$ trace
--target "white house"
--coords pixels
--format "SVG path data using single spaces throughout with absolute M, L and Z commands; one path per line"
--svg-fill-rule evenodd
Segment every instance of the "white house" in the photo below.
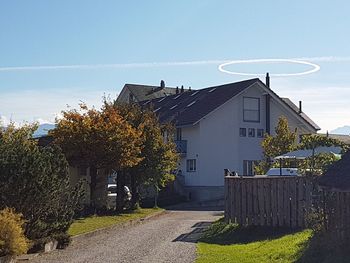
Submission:
M 262 159 L 261 141 L 265 132 L 273 134 L 277 123 L 280 116 L 285 116 L 288 120 L 291 129 L 297 128 L 298 135 L 316 133 L 320 128 L 301 110 L 301 101 L 299 108 L 288 99 L 281 98 L 258 78 L 197 90 L 180 92 L 176 94 L 140 102 L 141 106 L 151 105 L 158 115 L 161 122 L 173 122 L 176 126 L 176 141 L 181 157 L 179 164 L 179 170 L 184 179 L 183 187 L 186 193 L 193 200 L 204 200 L 223 198 L 224 174 L 225 167 L 242 175 L 253 175 L 253 162 Z M 267 84 L 270 79 L 267 75 Z

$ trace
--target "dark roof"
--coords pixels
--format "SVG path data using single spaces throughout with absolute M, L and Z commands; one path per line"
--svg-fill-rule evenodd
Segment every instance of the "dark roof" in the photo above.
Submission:
M 321 134 L 319 135 L 327 136 L 333 139 L 336 139 L 346 144 L 350 145 L 350 135 L 346 135 L 334 134 Z
M 140 106 L 152 105 L 154 110 L 157 114 L 159 116 L 160 122 L 173 122 L 178 126 L 192 125 L 227 101 L 255 83 L 261 81 L 257 78 L 248 80 L 197 90 L 186 91 L 182 93 L 151 100 L 140 102 Z
M 175 94 L 176 92 L 176 88 L 170 87 L 160 88 L 160 86 L 138 85 L 140 84 L 125 84 L 124 88 L 128 88 L 129 90 L 133 95 L 136 99 L 137 101 L 141 101 L 145 100 L 154 99 L 166 96 Z
M 344 191 L 350 191 L 350 151 L 349 151 L 343 155 L 341 160 L 338 161 L 333 164 L 327 171 L 323 176 L 318 179 L 318 182 L 320 186 L 327 187 Z
M 281 98 L 283 102 L 284 102 L 294 111 L 308 123 L 317 130 L 318 130 L 322 129 L 309 117 L 303 112 L 299 113 L 299 107 L 292 102 L 289 98 Z

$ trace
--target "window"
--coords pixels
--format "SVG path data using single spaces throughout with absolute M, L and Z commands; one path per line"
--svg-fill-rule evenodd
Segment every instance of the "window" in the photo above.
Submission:
M 129 96 L 129 103 L 131 103 L 135 101 L 135 99 L 133 95 L 133 94 L 130 93 Z
M 188 159 L 187 162 L 187 172 L 195 172 L 196 170 L 196 159 Z
M 240 128 L 239 134 L 240 132 L 240 137 L 246 137 L 246 128 Z
M 197 102 L 195 101 L 192 102 L 185 107 L 190 107 L 191 106 L 195 103 Z
M 247 97 L 243 97 L 243 120 L 246 122 L 260 122 L 260 99 L 258 98 Z
M 255 175 L 254 168 L 256 161 L 252 160 L 244 160 L 243 163 L 243 174 L 244 176 Z
M 263 138 L 264 136 L 264 129 L 257 129 L 257 137 L 259 138 Z
M 248 128 L 248 137 L 255 137 L 255 129 L 253 128 Z
M 182 129 L 181 128 L 177 128 L 176 131 L 176 140 L 178 141 L 182 140 Z

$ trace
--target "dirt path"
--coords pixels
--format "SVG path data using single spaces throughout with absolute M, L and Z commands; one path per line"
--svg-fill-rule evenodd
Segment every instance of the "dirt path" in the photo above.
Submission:
M 31 263 L 42 262 L 60 262 L 71 263 L 92 262 L 96 263 L 109 262 L 194 262 L 196 255 L 196 242 L 202 230 L 206 227 L 213 221 L 221 217 L 223 213 L 216 211 L 205 211 L 200 211 L 168 211 L 164 214 L 148 220 L 140 224 L 126 228 L 107 230 L 90 237 L 74 242 L 66 250 L 59 250 L 39 256 L 30 261 Z

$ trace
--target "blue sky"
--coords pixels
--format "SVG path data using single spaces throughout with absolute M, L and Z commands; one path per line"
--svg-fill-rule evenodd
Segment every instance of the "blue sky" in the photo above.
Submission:
M 99 107 L 104 94 L 115 97 L 126 82 L 158 85 L 163 78 L 168 86 L 184 85 L 199 88 L 246 79 L 251 77 L 221 73 L 217 68 L 219 64 L 212 61 L 272 58 L 300 58 L 320 65 L 320 71 L 309 75 L 294 77 L 273 77 L 271 81 L 272 88 L 282 96 L 290 97 L 293 101 L 304 100 L 304 110 L 325 130 L 331 130 L 344 125 L 350 125 L 350 54 L 349 50 L 350 36 L 347 32 L 350 27 L 349 1 L 221 1 L 216 0 L 142 1 L 63 1 L 30 1 L 2 0 L 0 4 L 0 115 L 5 122 L 11 119 L 17 122 L 39 120 L 53 121 L 56 114 L 65 109 L 67 104 L 76 107 L 80 100 Z M 287 63 L 260 63 L 228 66 L 231 70 L 249 72 L 291 73 L 311 69 L 306 66 Z M 90 65 L 90 67 L 50 69 L 45 66 L 65 66 L 70 65 Z M 211 63 L 194 63 L 190 65 L 172 65 L 171 62 L 188 62 L 192 61 L 211 61 Z M 118 67 L 96 67 L 102 64 L 118 64 Z M 171 63 L 151 65 L 138 63 Z M 45 67 L 40 69 L 30 68 L 38 66 Z

